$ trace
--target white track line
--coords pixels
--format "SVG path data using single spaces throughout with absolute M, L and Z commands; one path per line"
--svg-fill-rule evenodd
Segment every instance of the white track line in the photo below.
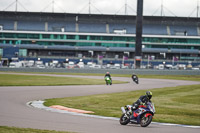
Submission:
M 44 101 L 39 100 L 37 101 L 31 101 L 27 103 L 27 105 L 33 107 L 46 110 L 48 111 L 60 113 L 65 113 L 73 115 L 76 115 L 88 117 L 97 118 L 111 120 L 115 120 L 119 121 L 119 118 L 113 117 L 109 117 L 94 115 L 84 114 L 73 112 L 71 112 L 63 110 L 56 109 L 44 106 Z M 162 125 L 171 126 L 176 126 L 183 127 L 200 129 L 200 126 L 183 125 L 179 124 L 163 123 L 156 122 L 152 122 L 152 124 Z

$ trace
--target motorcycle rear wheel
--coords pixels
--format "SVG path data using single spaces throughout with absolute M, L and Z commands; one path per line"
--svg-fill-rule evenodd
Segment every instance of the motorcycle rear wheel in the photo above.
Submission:
M 126 125 L 130 122 L 130 118 L 125 116 L 125 114 L 121 114 L 123 115 L 121 116 L 119 121 L 121 125 Z
M 140 123 L 141 127 L 146 127 L 151 123 L 152 119 L 152 115 L 150 115 L 147 117 L 145 117 L 145 113 L 141 118 L 141 119 Z

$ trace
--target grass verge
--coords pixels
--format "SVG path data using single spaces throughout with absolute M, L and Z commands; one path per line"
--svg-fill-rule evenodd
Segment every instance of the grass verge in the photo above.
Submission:
M 138 75 L 139 78 L 146 78 L 161 79 L 165 79 L 180 80 L 198 81 L 200 81 L 200 75 Z M 63 73 L 49 72 L 45 72 L 41 74 L 48 74 L 63 75 L 74 75 L 89 76 L 100 76 L 104 77 L 105 74 L 91 73 Z M 114 77 L 130 77 L 131 79 L 131 74 L 112 74 L 111 72 L 111 76 Z M 22 72 L 25 73 L 31 73 L 36 74 L 40 74 L 42 73 L 34 72 Z M 9 73 L 13 73 L 10 71 L 6 72 Z M 14 72 L 17 73 L 22 73 L 20 72 Z
M 200 126 L 200 85 L 189 85 L 187 86 L 169 87 L 157 89 L 152 89 L 153 95 L 152 99 L 155 104 L 156 108 L 156 113 L 153 121 L 160 122 L 173 123 L 191 125 L 196 125 Z M 140 91 L 135 91 L 119 93 L 107 94 L 87 96 L 75 97 L 62 98 L 54 99 L 47 99 L 45 103 L 43 103 L 47 106 L 54 105 L 60 105 L 69 107 L 74 108 L 87 110 L 94 111 L 96 116 L 97 115 L 115 117 L 120 117 L 121 113 L 120 107 L 127 104 L 131 104 L 139 98 L 139 96 L 144 94 L 147 90 L 138 90 Z
M 139 78 L 145 78 L 160 79 L 166 79 L 179 80 L 183 80 L 196 81 L 200 81 L 200 75 L 138 75 Z M 90 76 L 102 76 L 102 77 L 106 74 L 102 74 L 88 73 L 50 73 L 48 74 L 64 75 L 75 75 Z M 130 74 L 112 74 L 111 72 L 111 76 L 114 77 L 130 77 L 130 79 L 132 75 Z
M 0 86 L 52 86 L 69 85 L 100 85 L 105 84 L 105 82 L 103 78 L 101 79 L 103 80 L 97 79 L 79 78 L 71 77 L 60 77 L 46 76 L 24 75 L 0 74 Z M 128 83 L 121 81 L 113 80 L 113 84 Z
M 58 131 L 50 130 L 41 130 L 37 129 L 25 128 L 18 128 L 14 127 L 0 126 L 0 133 L 73 133 L 71 132 Z

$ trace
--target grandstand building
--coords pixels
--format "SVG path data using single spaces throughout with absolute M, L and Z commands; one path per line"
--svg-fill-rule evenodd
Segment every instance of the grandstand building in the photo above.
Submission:
M 39 58 L 45 62 L 46 62 L 56 59 L 60 61 L 64 61 L 67 59 L 75 61 L 82 59 L 85 61 L 98 61 L 99 57 L 103 60 L 103 63 L 117 62 L 121 63 L 125 58 L 125 63 L 134 63 L 136 32 L 136 16 L 126 15 L 110 15 L 88 14 L 78 14 L 56 13 L 26 12 L 22 12 L 0 11 L 0 55 L 2 59 L 8 61 L 15 57 L 21 60 L 36 60 Z M 143 21 L 142 55 L 143 64 L 151 59 L 152 63 L 158 64 L 158 61 L 175 63 L 192 61 L 198 65 L 200 61 L 200 18 L 175 17 L 155 16 L 144 16 Z

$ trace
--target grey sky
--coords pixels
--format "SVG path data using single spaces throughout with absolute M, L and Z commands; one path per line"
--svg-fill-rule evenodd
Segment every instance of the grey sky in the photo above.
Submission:
M 51 12 L 54 10 L 54 12 L 78 13 L 89 13 L 89 0 L 58 0 L 54 0 L 54 9 L 53 7 L 53 0 L 18 0 L 17 10 L 20 11 L 24 11 L 29 10 L 27 11 L 42 12 Z M 200 4 L 200 0 L 149 0 L 144 0 L 144 5 L 143 14 L 145 15 L 149 15 L 160 16 L 161 14 L 161 6 L 163 2 L 163 16 L 174 16 L 195 17 L 197 16 L 197 5 L 198 1 L 199 1 Z M 136 13 L 136 6 L 137 0 L 90 0 L 91 1 L 90 8 L 91 13 L 100 14 L 125 14 L 125 1 L 127 1 L 127 14 L 130 15 L 135 15 Z M 0 5 L 0 10 L 3 11 L 3 10 L 8 11 L 14 11 L 16 10 L 16 6 L 15 1 L 17 0 L 0 0 L 1 4 Z M 199 12 L 199 17 L 200 15 L 200 10 Z

